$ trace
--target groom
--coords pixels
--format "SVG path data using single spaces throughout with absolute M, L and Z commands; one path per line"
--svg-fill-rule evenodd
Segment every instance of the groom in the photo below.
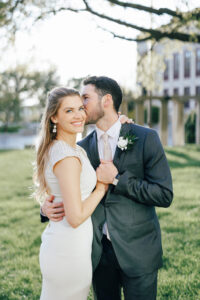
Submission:
M 125 300 L 151 300 L 156 299 L 158 270 L 162 265 L 162 254 L 161 235 L 159 223 L 155 210 L 156 206 L 167 207 L 171 204 L 173 196 L 171 175 L 164 151 L 157 134 L 154 130 L 133 124 L 127 124 L 121 125 L 117 113 L 122 100 L 122 92 L 116 81 L 110 78 L 102 76 L 98 77 L 94 76 L 85 79 L 83 83 L 82 94 L 86 111 L 88 124 L 96 124 L 96 129 L 79 143 L 86 151 L 91 163 L 97 172 L 98 180 L 109 184 L 109 190 L 92 215 L 94 231 L 92 255 L 93 269 L 93 287 L 96 300 L 120 300 L 122 286 Z M 59 221 L 63 215 L 62 204 L 56 205 L 51 203 L 52 198 L 46 200 L 41 211 L 54 221 Z M 42 221 L 47 220 L 42 215 Z

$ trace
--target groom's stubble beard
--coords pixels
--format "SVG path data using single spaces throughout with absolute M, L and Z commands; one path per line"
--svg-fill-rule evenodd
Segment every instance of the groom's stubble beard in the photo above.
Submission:
M 95 124 L 104 116 L 104 112 L 101 106 L 101 102 L 99 102 L 97 106 L 95 108 L 95 110 L 94 110 L 88 114 L 86 109 L 86 118 L 85 125 L 94 124 Z

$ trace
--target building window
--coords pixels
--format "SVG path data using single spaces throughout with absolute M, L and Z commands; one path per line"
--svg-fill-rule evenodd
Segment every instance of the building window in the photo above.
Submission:
M 164 89 L 163 92 L 163 96 L 168 97 L 169 95 L 168 89 Z
M 147 94 L 147 89 L 144 87 L 142 87 L 142 96 L 146 96 Z
M 200 96 L 200 86 L 196 86 L 196 96 Z
M 179 89 L 178 88 L 174 88 L 173 93 L 174 96 L 178 96 L 179 94 Z
M 180 56 L 179 53 L 174 53 L 173 58 L 173 62 L 174 70 L 173 68 L 174 74 L 174 79 L 178 79 L 179 77 L 180 60 Z
M 190 94 L 190 87 L 185 87 L 184 90 L 184 96 L 189 96 Z M 184 107 L 187 108 L 191 107 L 190 106 L 189 103 L 189 99 L 184 103 Z
M 165 60 L 165 67 L 164 76 L 164 80 L 168 80 L 169 78 L 169 60 Z
M 185 51 L 184 54 L 184 76 L 185 78 L 189 78 L 190 77 L 191 69 L 191 52 L 189 51 Z
M 184 96 L 189 96 L 190 94 L 190 87 L 185 87 L 184 90 Z
M 196 76 L 200 76 L 200 48 L 199 48 L 197 49 L 196 50 Z

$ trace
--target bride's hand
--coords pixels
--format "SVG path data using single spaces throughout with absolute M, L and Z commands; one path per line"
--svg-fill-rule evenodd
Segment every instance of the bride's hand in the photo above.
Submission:
M 121 124 L 125 124 L 126 123 L 130 124 L 134 124 L 134 122 L 131 118 L 127 118 L 129 117 L 125 115 L 121 115 L 121 112 L 118 112 L 119 117 Z
M 97 181 L 96 188 L 98 190 L 104 192 L 104 194 L 107 192 L 108 188 L 108 184 L 105 184 L 99 181 Z

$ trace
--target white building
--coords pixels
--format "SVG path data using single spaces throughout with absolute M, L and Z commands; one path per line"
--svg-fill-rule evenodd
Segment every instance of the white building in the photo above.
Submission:
M 165 64 L 165 70 L 160 70 L 156 69 L 156 66 L 152 66 L 152 71 L 156 70 L 156 72 L 162 71 L 163 76 L 162 81 L 162 91 L 154 90 L 153 93 L 157 95 L 167 95 L 171 96 L 176 95 L 182 96 L 195 95 L 200 95 L 200 44 L 192 43 L 178 43 L 178 45 L 176 41 L 168 41 L 168 46 L 166 40 L 163 42 L 157 43 L 153 50 Z M 148 42 L 139 42 L 137 45 L 137 50 L 140 57 L 144 55 L 148 51 L 149 47 Z
M 194 43 L 184 43 L 165 39 L 157 44 L 153 49 L 152 54 L 147 54 L 151 46 L 152 46 L 150 41 L 142 42 L 137 43 L 137 50 L 141 65 L 138 66 L 137 75 L 137 81 L 141 88 L 141 95 L 145 91 L 149 96 L 150 92 L 154 96 L 171 96 L 169 97 L 178 96 L 193 96 L 193 98 L 184 103 L 184 119 L 186 119 L 188 114 L 196 109 L 196 105 L 195 96 L 200 96 L 200 44 Z M 168 135 L 168 144 L 173 144 L 172 139 L 172 118 L 174 107 L 174 102 L 169 100 L 168 107 L 169 116 Z M 157 100 L 153 100 L 152 104 L 160 107 L 161 103 Z

